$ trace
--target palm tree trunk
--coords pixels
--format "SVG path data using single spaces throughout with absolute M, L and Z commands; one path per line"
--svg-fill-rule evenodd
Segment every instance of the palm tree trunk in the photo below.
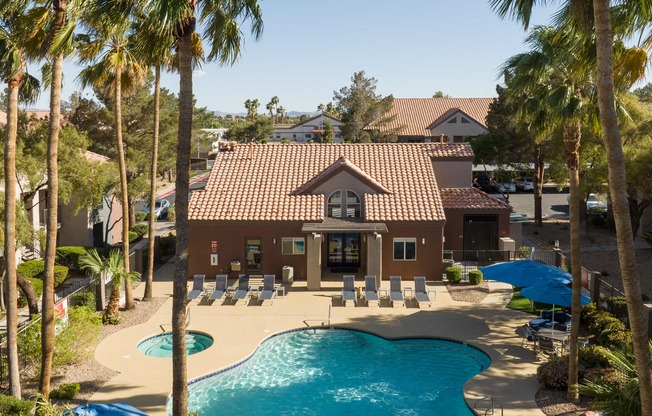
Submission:
M 154 117 L 153 126 L 154 130 L 152 146 L 152 161 L 150 175 L 150 201 L 149 212 L 153 213 L 155 208 L 156 194 L 157 163 L 158 153 L 159 131 L 160 105 L 160 65 L 155 65 L 154 110 Z M 155 220 L 154 215 L 149 215 L 148 244 L 148 259 L 147 274 L 144 295 L 144 300 L 151 300 L 153 296 L 152 293 L 154 258 L 155 226 Z
M 178 47 L 180 80 L 179 99 L 179 123 L 176 168 L 176 214 L 175 227 L 177 231 L 176 238 L 176 260 L 173 293 L 173 310 L 172 317 L 173 339 L 173 386 L 172 395 L 173 399 L 172 410 L 174 416 L 186 416 L 188 404 L 187 391 L 187 365 L 185 335 L 187 284 L 188 246 L 188 205 L 189 183 L 189 167 L 192 125 L 193 100 L 192 89 L 192 34 L 194 30 L 195 19 L 193 15 L 190 23 L 184 27 L 183 34 L 179 39 Z
M 128 189 L 126 167 L 122 136 L 121 98 L 121 71 L 117 70 L 115 74 L 114 93 L 114 119 L 116 135 L 116 144 L 118 156 L 118 162 L 120 171 L 122 212 L 122 249 L 124 260 L 124 265 L 126 273 L 130 270 L 129 257 L 129 251 L 130 247 L 129 240 L 129 206 Z M 130 281 L 125 281 L 125 309 L 133 309 L 134 305 Z
M 39 392 L 49 399 L 51 373 L 54 343 L 55 318 L 54 313 L 54 265 L 55 261 L 58 227 L 58 145 L 60 126 L 61 94 L 63 54 L 55 55 L 52 65 L 52 81 L 50 99 L 49 135 L 47 153 L 48 201 L 47 235 L 46 244 L 42 299 L 42 324 L 41 345 L 42 351 L 39 384 Z M 55 34 L 62 27 L 65 17 L 65 2 L 55 2 L 56 17 Z
M 109 299 L 107 303 L 106 311 L 106 315 L 112 318 L 117 317 L 119 313 L 120 289 L 120 285 L 112 285 L 111 293 Z
M 610 5 L 609 0 L 593 0 L 597 47 L 598 99 L 600 119 L 607 152 L 609 186 L 616 231 L 622 281 L 628 305 L 628 315 L 633 337 L 633 347 L 638 375 L 642 415 L 652 415 L 652 365 L 649 352 L 647 323 L 636 268 L 635 250 L 626 192 L 626 176 L 622 142 L 618 127 L 614 102 L 613 59 Z
M 18 351 L 17 342 L 18 335 L 17 331 L 18 317 L 16 270 L 16 189 L 17 185 L 15 164 L 16 160 L 17 118 L 18 106 L 18 91 L 22 76 L 22 71 L 18 76 L 8 81 L 7 104 L 7 115 L 6 134 L 4 154 L 5 196 L 5 230 L 4 252 L 6 259 L 6 271 L 5 282 L 7 305 L 6 317 L 7 325 L 7 349 L 10 395 L 21 399 L 21 389 L 19 375 Z
M 580 238 L 581 220 L 579 214 L 579 152 L 581 136 L 581 123 L 577 121 L 564 125 L 564 144 L 566 151 L 570 188 L 570 202 L 569 206 L 570 216 L 570 236 L 572 287 L 572 309 L 569 364 L 569 373 L 567 399 L 573 403 L 579 403 L 578 357 L 579 353 L 577 342 L 578 338 L 581 307 L 581 251 Z
M 542 191 L 544 176 L 544 165 L 541 146 L 537 144 L 535 148 L 535 165 L 534 167 L 535 171 L 533 177 L 533 193 L 534 203 L 535 225 L 540 227 L 543 226 L 542 217 Z

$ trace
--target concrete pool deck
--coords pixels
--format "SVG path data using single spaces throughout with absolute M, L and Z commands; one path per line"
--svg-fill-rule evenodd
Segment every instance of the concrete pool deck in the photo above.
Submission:
M 503 308 L 511 296 L 511 286 L 490 281 L 490 293 L 482 303 L 453 302 L 443 282 L 428 283 L 438 291 L 431 308 L 425 305 L 420 308 L 408 301 L 406 307 L 400 306 L 390 307 L 385 300 L 380 306 L 344 306 L 332 297 L 341 291 L 342 282 L 324 282 L 321 291 L 307 291 L 305 281 L 286 285 L 287 295 L 270 303 L 244 305 L 239 300 L 235 305 L 193 301 L 190 305 L 190 330 L 204 332 L 213 336 L 215 343 L 209 349 L 188 357 L 187 364 L 188 381 L 236 363 L 249 356 L 265 338 L 280 331 L 328 324 L 329 305 L 332 305 L 330 324 L 372 332 L 387 338 L 420 336 L 449 338 L 469 343 L 482 349 L 492 358 L 492 366 L 465 384 L 465 397 L 471 407 L 478 397 L 489 396 L 504 408 L 504 415 L 543 415 L 535 403 L 535 395 L 538 389 L 536 378 L 537 359 L 530 346 L 521 347 L 522 338 L 515 331 L 529 320 L 530 315 Z M 166 415 L 165 404 L 172 387 L 172 370 L 171 359 L 144 356 L 137 351 L 136 346 L 142 339 L 171 329 L 173 263 L 168 263 L 157 270 L 153 288 L 155 297 L 169 297 L 146 323 L 122 330 L 104 339 L 95 350 L 95 358 L 103 365 L 121 373 L 100 388 L 91 398 L 90 402 L 126 402 L 151 415 Z M 144 283 L 133 291 L 137 299 L 143 294 Z M 404 281 L 403 287 L 414 287 L 411 281 Z M 382 287 L 387 287 L 389 283 L 384 281 Z M 356 286 L 364 284 L 356 280 Z

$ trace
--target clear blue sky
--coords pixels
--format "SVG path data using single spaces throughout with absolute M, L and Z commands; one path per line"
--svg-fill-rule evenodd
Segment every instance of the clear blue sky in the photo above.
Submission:
M 377 0 L 260 0 L 265 27 L 262 39 L 257 42 L 250 37 L 247 27 L 245 47 L 240 60 L 232 67 L 222 67 L 213 63 L 205 64 L 194 78 L 194 93 L 199 105 L 226 112 L 244 112 L 244 100 L 258 98 L 261 103 L 261 113 L 271 97 L 277 95 L 287 111 L 316 111 L 317 104 L 332 101 L 333 91 L 350 84 L 352 74 L 360 70 L 377 79 L 377 92 L 383 95 L 392 94 L 396 97 L 430 97 L 437 89 L 454 97 L 495 97 L 495 85 L 500 82 L 497 70 L 507 58 L 524 50 L 523 40 L 526 34 L 520 25 L 510 19 L 502 20 L 489 8 L 488 0 L 411 0 L 399 1 Z M 75 79 L 80 68 L 68 62 L 64 67 L 65 75 L 63 96 L 66 100 L 79 86 Z M 558 4 L 546 8 L 538 7 L 532 19 L 532 24 L 546 24 Z M 163 87 L 178 92 L 178 75 L 165 74 L 162 81 Z M 45 91 L 35 108 L 48 108 L 49 93 Z

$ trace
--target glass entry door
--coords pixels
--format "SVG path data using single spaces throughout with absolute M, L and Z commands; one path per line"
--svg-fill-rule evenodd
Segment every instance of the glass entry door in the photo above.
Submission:
M 328 255 L 327 267 L 360 267 L 360 233 L 330 233 L 327 235 Z
M 253 272 L 262 272 L 262 239 L 258 238 L 247 238 L 246 241 L 245 253 L 246 263 L 246 271 L 250 273 Z

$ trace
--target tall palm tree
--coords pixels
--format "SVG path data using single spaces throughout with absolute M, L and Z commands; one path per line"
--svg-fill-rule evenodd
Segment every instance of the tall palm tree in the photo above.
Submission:
M 176 242 L 177 260 L 175 266 L 172 319 L 173 335 L 173 372 L 172 411 L 175 416 L 187 415 L 186 355 L 185 346 L 185 333 L 187 282 L 189 165 L 192 128 L 192 66 L 193 38 L 196 22 L 195 12 L 198 11 L 204 28 L 204 38 L 210 46 L 207 60 L 211 61 L 215 60 L 224 65 L 234 63 L 240 54 L 243 35 L 239 22 L 245 20 L 250 21 L 253 35 L 257 38 L 263 33 L 262 12 L 256 0 L 205 1 L 189 0 L 179 0 L 173 1 L 159 0 L 148 4 L 153 8 L 150 14 L 159 16 L 158 26 L 173 32 L 177 38 L 177 47 L 180 79 L 179 100 L 179 125 L 176 170 L 176 218 L 175 227 L 177 231 Z
M 119 250 L 111 250 L 108 258 L 102 258 L 95 249 L 91 249 L 79 257 L 79 264 L 81 269 L 87 271 L 95 278 L 102 277 L 107 273 L 111 278 L 111 284 L 112 290 L 105 311 L 105 316 L 110 320 L 117 318 L 119 314 L 120 289 L 123 284 L 128 285 L 140 278 L 140 274 L 136 272 L 130 272 L 125 268 L 123 256 Z
M 636 267 L 635 250 L 627 200 L 625 163 L 615 104 L 613 41 L 610 4 L 609 0 L 575 1 L 568 0 L 563 3 L 578 14 L 577 22 L 586 22 L 587 10 L 592 10 L 596 46 L 597 88 L 599 115 L 607 152 L 609 187 L 617 238 L 621 276 L 628 305 L 628 316 L 633 338 L 633 348 L 638 372 L 642 414 L 652 414 L 652 362 L 647 345 L 648 337 L 647 322 Z M 490 4 L 501 17 L 510 15 L 528 27 L 533 7 L 537 4 L 546 4 L 545 0 L 489 0 Z M 634 7 L 643 3 L 638 1 L 622 3 L 626 7 Z
M 89 33 L 83 37 L 83 41 L 79 48 L 80 52 L 81 62 L 89 65 L 79 73 L 79 78 L 83 87 L 90 85 L 105 87 L 109 86 L 113 95 L 114 125 L 119 168 L 120 172 L 122 215 L 122 249 L 126 271 L 130 271 L 129 256 L 129 202 L 125 154 L 122 133 L 122 91 L 143 82 L 146 73 L 145 68 L 132 52 L 133 43 L 129 35 L 131 30 L 131 21 L 127 19 L 109 19 L 107 14 L 96 15 L 91 9 L 87 14 L 86 21 L 89 28 Z M 135 307 L 131 284 L 127 282 L 125 289 L 125 309 L 131 309 Z
M 7 347 L 10 394 L 20 399 L 21 395 L 19 372 L 17 338 L 18 310 L 17 298 L 16 251 L 16 150 L 18 103 L 21 99 L 27 101 L 35 99 L 39 82 L 27 74 L 26 68 L 27 52 L 25 48 L 28 37 L 30 23 L 26 18 L 26 3 L 9 1 L 0 5 L 0 76 L 7 84 L 7 122 L 5 128 L 4 167 L 5 196 L 4 207 L 4 251 L 6 259 L 6 270 L 5 279 L 6 295 Z

